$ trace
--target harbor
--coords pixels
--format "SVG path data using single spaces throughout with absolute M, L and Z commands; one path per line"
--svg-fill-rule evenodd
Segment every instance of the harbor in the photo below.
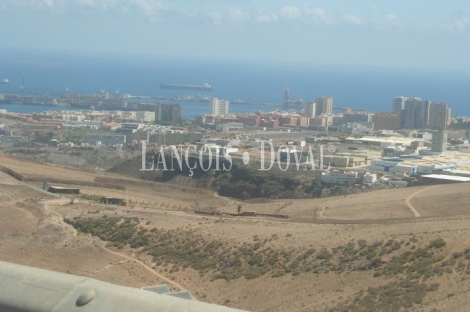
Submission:
M 126 94 L 120 95 L 118 94 L 112 95 L 108 93 L 88 94 L 33 94 L 0 94 L 0 105 L 24 105 L 37 106 L 60 107 L 68 107 L 86 109 L 92 108 L 95 109 L 128 109 L 132 110 L 132 105 L 141 102 L 148 104 L 151 103 L 170 102 L 191 103 L 195 105 L 202 103 L 209 104 L 211 97 L 203 95 L 199 95 L 195 96 L 191 95 L 173 96 L 149 95 L 134 95 Z M 269 102 L 258 102 L 239 99 L 233 99 L 229 103 L 239 106 L 251 106 L 255 107 L 260 106 L 281 107 L 283 103 Z

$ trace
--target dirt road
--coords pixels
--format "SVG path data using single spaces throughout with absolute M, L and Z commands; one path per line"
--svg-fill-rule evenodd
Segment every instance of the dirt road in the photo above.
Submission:
M 185 287 L 178 283 L 166 277 L 155 271 L 150 267 L 141 261 L 132 257 L 126 255 L 109 249 L 105 246 L 105 242 L 99 240 L 100 244 L 99 247 L 103 250 L 112 254 L 133 262 L 139 265 L 150 273 L 162 280 L 178 289 L 180 291 L 186 291 Z M 61 222 L 66 226 L 72 228 L 76 237 L 77 231 L 71 226 L 63 221 L 63 216 L 58 212 L 51 209 L 52 207 L 65 204 L 69 202 L 69 199 L 51 199 L 43 201 L 44 208 L 47 212 L 56 216 L 60 218 Z
M 427 188 L 423 189 L 422 189 L 412 194 L 405 199 L 405 202 L 408 207 L 413 213 L 416 218 L 422 217 L 421 216 L 420 214 L 416 209 L 411 203 L 411 199 L 418 194 L 424 191 L 437 187 L 441 186 L 439 185 L 435 185 Z

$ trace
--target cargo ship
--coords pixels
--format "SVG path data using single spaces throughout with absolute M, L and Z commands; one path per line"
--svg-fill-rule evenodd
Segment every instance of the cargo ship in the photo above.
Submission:
M 169 84 L 160 84 L 160 88 L 163 89 L 174 89 L 189 90 L 208 91 L 212 91 L 213 89 L 211 85 L 207 83 L 205 83 L 205 84 L 201 86 L 195 85 L 189 85 Z

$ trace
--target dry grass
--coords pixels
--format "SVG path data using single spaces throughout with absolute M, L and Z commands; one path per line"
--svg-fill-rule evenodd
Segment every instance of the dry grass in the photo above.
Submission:
M 421 298 L 421 303 L 414 302 L 409 311 L 464 311 L 470 304 L 468 293 L 470 286 L 466 248 L 470 246 L 470 227 L 467 209 L 470 184 L 445 185 L 418 194 L 410 200 L 423 217 L 415 218 L 403 200 L 422 188 L 396 189 L 333 198 L 309 200 L 286 200 L 246 203 L 216 196 L 212 193 L 178 186 L 147 182 L 141 184 L 127 177 L 126 192 L 88 187 L 82 188 L 83 193 L 133 198 L 137 201 L 158 203 L 158 207 L 122 207 L 83 202 L 76 205 L 53 205 L 49 208 L 68 218 L 93 216 L 99 218 L 116 216 L 138 218 L 141 227 L 150 230 L 154 228 L 173 237 L 183 239 L 179 233 L 196 233 L 192 240 L 204 242 L 223 241 L 223 248 L 235 251 L 237 246 L 253 246 L 258 242 L 262 243 L 260 251 L 270 248 L 275 251 L 291 250 L 290 260 L 281 261 L 268 272 L 256 278 L 213 279 L 214 275 L 180 264 L 177 271 L 172 262 L 155 266 L 156 270 L 180 283 L 202 300 L 255 311 L 322 311 L 329 307 L 344 307 L 357 297 L 362 306 L 367 304 L 367 289 L 371 287 L 381 294 L 400 284 L 390 284 L 399 275 L 405 278 L 409 269 L 386 265 L 400 259 L 404 252 L 425 248 L 436 256 L 445 256 L 437 262 L 425 262 L 433 268 L 423 271 L 418 284 L 411 285 L 421 294 L 420 284 L 440 283 L 437 290 Z M 74 236 L 66 225 L 43 209 L 41 201 L 36 200 L 44 195 L 33 191 L 0 174 L 0 196 L 4 202 L 0 206 L 0 259 L 65 272 L 88 276 L 124 285 L 137 286 L 159 284 L 158 280 L 133 263 L 102 251 L 94 238 L 87 235 Z M 353 241 L 357 250 L 364 239 L 368 247 L 378 240 L 383 244 L 374 251 L 379 254 L 389 240 L 400 243 L 400 248 L 394 249 L 394 243 L 389 244 L 381 256 L 387 271 L 371 269 L 365 271 L 351 270 L 347 264 L 343 271 L 337 270 L 339 260 L 345 257 L 348 244 Z M 305 216 L 308 221 L 229 217 L 214 217 L 187 213 L 178 207 L 208 207 L 235 212 L 241 203 L 243 210 L 286 213 L 299 218 Z M 85 179 L 90 173 L 63 168 L 34 163 L 16 159 L 6 159 L 2 156 L 0 163 L 26 175 L 40 171 L 43 177 L 70 176 Z M 127 245 L 120 250 L 149 264 L 158 259 L 139 248 L 132 248 Z M 289 273 L 284 270 L 311 247 L 316 251 Z M 317 261 L 327 259 L 331 253 L 333 266 L 325 264 L 315 273 L 306 269 Z M 447 244 L 440 248 L 431 248 L 430 243 L 441 237 Z M 387 301 L 389 297 L 376 294 L 375 301 Z M 352 262 L 368 258 L 368 252 Z M 398 275 L 387 275 L 397 269 Z M 382 275 L 373 277 L 377 271 Z

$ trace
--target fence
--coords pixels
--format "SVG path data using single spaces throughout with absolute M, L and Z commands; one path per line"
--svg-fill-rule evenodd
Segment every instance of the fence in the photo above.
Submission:
M 0 170 L 11 176 L 20 181 L 24 181 L 24 176 L 4 166 L 0 165 Z

